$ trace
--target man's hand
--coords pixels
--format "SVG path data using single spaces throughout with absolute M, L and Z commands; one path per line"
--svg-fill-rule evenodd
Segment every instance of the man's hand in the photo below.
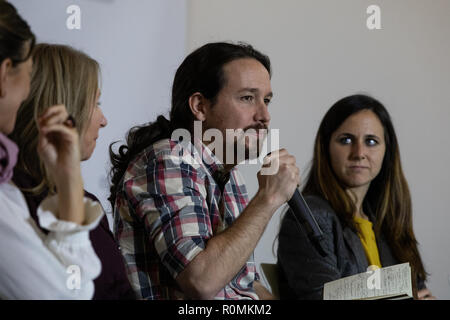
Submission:
M 277 209 L 291 198 L 300 181 L 299 170 L 296 166 L 294 157 L 288 153 L 285 148 L 271 153 L 266 165 L 270 165 L 269 161 L 279 161 L 279 170 L 274 175 L 264 175 L 258 172 L 259 189 L 256 195 L 230 227 L 209 239 L 204 250 L 198 254 L 176 278 L 178 283 L 185 294 L 193 299 L 211 299 L 230 282 L 243 267 L 253 252 L 268 223 Z M 262 299 L 273 299 L 272 295 L 256 281 L 255 290 L 259 290 L 258 295 Z
M 263 167 L 273 165 L 273 162 L 277 162 L 278 169 L 275 173 L 270 175 L 262 174 L 261 171 L 257 174 L 259 185 L 258 196 L 265 200 L 273 209 L 276 209 L 291 199 L 294 192 L 300 183 L 300 171 L 296 165 L 296 161 L 295 157 L 291 155 L 284 148 L 270 153 L 271 154 L 265 157 Z

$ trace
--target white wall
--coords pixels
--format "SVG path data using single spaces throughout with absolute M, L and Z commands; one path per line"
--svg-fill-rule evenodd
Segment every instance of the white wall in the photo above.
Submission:
M 149 1 L 137 0 L 120 1 L 116 0 L 11 0 L 19 12 L 29 23 L 39 42 L 64 43 L 84 51 L 100 63 L 102 75 L 102 94 L 101 101 L 102 109 L 109 123 L 107 127 L 101 130 L 95 151 L 92 157 L 81 165 L 86 189 L 98 196 L 107 211 L 111 210 L 107 199 L 109 192 L 107 177 L 109 166 L 108 146 L 111 142 L 123 139 L 127 130 L 135 125 L 154 120 L 158 114 L 167 113 L 170 108 L 170 95 L 172 82 L 176 69 L 184 57 L 186 44 L 186 8 L 184 0 L 153 0 Z M 66 26 L 66 21 L 70 15 L 65 10 L 73 3 L 81 8 L 81 30 L 69 30 Z
M 85 51 L 101 63 L 103 78 L 102 106 L 110 125 L 102 130 L 93 157 L 83 164 L 83 173 L 87 189 L 99 196 L 105 208 L 109 210 L 106 176 L 109 162 L 108 147 L 111 142 L 122 139 L 126 131 L 133 125 L 152 120 L 157 114 L 168 111 L 170 104 L 170 90 L 175 70 L 186 54 L 206 42 L 227 40 L 248 42 L 271 57 L 274 70 L 272 84 L 275 95 L 271 108 L 272 128 L 281 128 L 281 145 L 296 156 L 298 165 L 304 171 L 311 157 L 313 140 L 321 118 L 332 103 L 344 96 L 362 91 L 373 95 L 385 104 L 392 115 L 400 143 L 404 169 L 409 182 L 413 198 L 415 230 L 427 270 L 431 273 L 429 287 L 437 297 L 450 299 L 450 256 L 447 248 L 450 238 L 447 208 L 450 186 L 450 171 L 446 168 L 450 160 L 450 129 L 447 123 L 450 118 L 450 43 L 448 39 L 450 28 L 450 2 L 446 0 L 370 0 L 245 0 L 170 0 L 38 0 L 10 0 L 29 23 L 40 41 L 65 43 Z M 280 216 L 276 213 L 255 252 L 257 262 L 276 262 L 272 246 L 279 227 Z M 66 25 L 66 8 L 73 3 L 79 5 L 82 11 L 82 30 L 67 30 Z M 375 3 L 381 7 L 382 30 L 369 31 L 366 27 L 366 7 Z M 257 191 L 256 173 L 260 168 L 247 166 L 242 168 L 251 196 Z
M 415 231 L 427 271 L 431 274 L 428 286 L 439 299 L 450 299 L 450 256 L 448 248 L 450 241 L 450 218 L 448 209 L 450 185 L 450 150 L 450 127 L 448 123 L 450 116 L 450 42 L 448 37 L 450 29 L 450 1 L 444 0 L 369 0 L 282 0 L 190 0 L 188 8 L 188 52 L 209 41 L 246 41 L 270 56 L 273 64 L 273 82 L 274 98 L 270 108 L 272 119 L 271 128 L 280 128 L 281 146 L 296 156 L 298 166 L 304 171 L 312 156 L 313 141 L 321 119 L 330 106 L 340 98 L 358 92 L 371 94 L 385 104 L 392 116 L 399 140 L 405 173 L 412 193 Z M 272 219 L 255 252 L 256 262 L 276 262 L 272 246 L 279 228 L 280 217 L 278 212 Z M 372 4 L 380 5 L 382 29 L 369 31 L 366 25 L 366 8 Z M 257 189 L 256 173 L 260 168 L 246 166 L 241 169 L 247 181 L 250 195 L 254 195 Z

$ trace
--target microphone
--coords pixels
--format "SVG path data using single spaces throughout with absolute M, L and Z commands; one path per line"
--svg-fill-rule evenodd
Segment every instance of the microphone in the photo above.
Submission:
M 297 188 L 292 197 L 288 202 L 294 217 L 298 223 L 302 225 L 306 232 L 309 239 L 321 256 L 323 257 L 327 256 L 327 254 L 323 247 L 323 233 L 313 215 L 305 200 Z
M 323 238 L 323 233 L 313 215 L 305 200 L 297 188 L 288 203 L 288 204 L 296 221 L 299 226 L 302 225 L 304 230 L 305 230 L 309 239 L 313 245 L 322 257 L 326 257 L 327 255 L 326 251 L 324 250 L 322 241 L 324 237 Z M 266 156 L 266 157 L 271 155 L 270 151 Z

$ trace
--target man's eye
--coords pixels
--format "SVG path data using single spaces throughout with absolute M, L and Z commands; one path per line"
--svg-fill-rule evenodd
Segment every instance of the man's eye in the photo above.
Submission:
M 268 105 L 270 104 L 271 100 L 272 99 L 267 98 L 265 99 L 264 100 L 265 104 Z
M 241 97 L 241 100 L 249 102 L 252 102 L 253 100 L 253 96 L 247 95 L 249 96 L 245 96 Z

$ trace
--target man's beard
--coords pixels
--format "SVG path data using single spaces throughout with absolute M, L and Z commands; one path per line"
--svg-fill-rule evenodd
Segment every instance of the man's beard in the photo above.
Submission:
M 267 137 L 268 131 L 267 126 L 261 124 L 254 126 L 250 126 L 244 129 L 242 133 L 239 137 L 235 138 L 234 145 L 234 153 L 235 163 L 240 163 L 246 160 L 252 160 L 258 158 L 261 152 L 264 142 Z

